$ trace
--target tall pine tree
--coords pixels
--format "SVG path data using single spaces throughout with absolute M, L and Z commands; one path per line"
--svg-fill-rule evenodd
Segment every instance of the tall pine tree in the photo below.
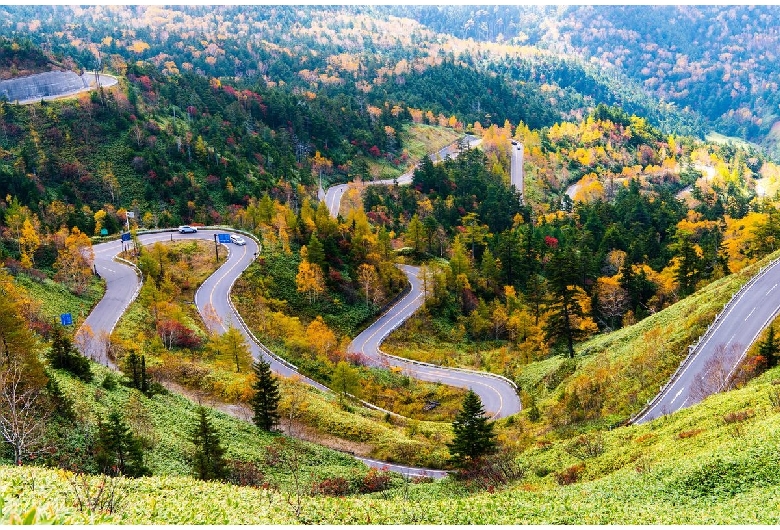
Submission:
M 780 354 L 780 341 L 775 333 L 773 324 L 768 330 L 765 339 L 759 344 L 758 351 L 759 355 L 763 356 L 766 360 L 768 368 L 774 368 L 778 363 L 778 357 Z
M 140 439 L 133 435 L 131 431 L 118 411 L 114 410 L 109 415 L 107 420 L 100 423 L 99 428 L 95 454 L 95 459 L 99 469 L 105 474 L 112 475 L 122 475 L 136 477 L 151 474 L 143 461 L 143 452 Z
M 575 291 L 570 287 L 577 282 L 578 263 L 577 258 L 572 250 L 568 249 L 555 254 L 551 262 L 549 283 L 551 299 L 551 314 L 545 327 L 545 332 L 547 339 L 557 342 L 564 340 L 570 358 L 574 357 L 574 341 L 580 339 L 581 332 L 573 324 L 573 317 L 582 317 L 582 310 L 579 304 L 575 301 L 574 296 Z
M 56 369 L 63 369 L 71 373 L 86 382 L 91 382 L 93 377 L 89 361 L 77 351 L 74 348 L 71 340 L 60 326 L 55 326 L 53 330 L 52 346 L 48 356 L 49 361 L 52 367 Z
M 456 465 L 464 466 L 475 459 L 494 452 L 496 448 L 493 430 L 493 424 L 488 422 L 481 400 L 473 391 L 469 390 L 463 401 L 462 407 L 452 424 L 454 435 L 453 443 L 448 444 L 451 455 L 451 459 Z
M 193 468 L 197 477 L 202 480 L 218 480 L 226 478 L 228 473 L 227 465 L 223 455 L 225 451 L 221 444 L 217 430 L 210 422 L 205 407 L 200 406 L 198 410 L 198 423 L 192 435 L 192 442 L 196 448 L 193 457 Z
M 261 358 L 254 362 L 252 366 L 256 379 L 252 386 L 254 393 L 250 401 L 254 414 L 253 421 L 260 428 L 266 431 L 272 431 L 280 419 L 277 409 L 280 398 L 279 388 L 277 378 L 271 373 L 270 364 Z

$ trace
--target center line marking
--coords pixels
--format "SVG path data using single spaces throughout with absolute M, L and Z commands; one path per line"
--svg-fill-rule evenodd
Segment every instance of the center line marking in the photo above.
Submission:
M 681 394 L 683 392 L 684 388 L 684 387 L 678 391 L 670 403 L 671 406 Z
M 745 319 L 745 321 L 747 321 L 753 313 L 754 312 L 756 308 L 754 307 L 751 311 L 747 316 Z

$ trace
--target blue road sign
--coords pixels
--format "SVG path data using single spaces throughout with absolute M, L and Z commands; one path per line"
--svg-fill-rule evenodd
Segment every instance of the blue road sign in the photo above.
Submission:
M 126 242 L 131 240 L 131 234 L 129 233 L 125 233 L 121 234 L 121 240 L 124 242 Z
M 229 243 L 231 242 L 230 238 L 230 234 L 225 234 L 221 233 L 217 235 L 218 237 L 218 242 L 221 243 Z
M 73 324 L 72 315 L 69 313 L 65 313 L 60 315 L 61 323 L 64 326 L 69 326 Z

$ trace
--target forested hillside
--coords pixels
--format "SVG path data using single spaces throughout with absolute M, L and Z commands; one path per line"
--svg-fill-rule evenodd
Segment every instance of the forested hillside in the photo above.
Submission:
M 682 112 L 656 101 L 620 72 L 601 72 L 575 57 L 569 57 L 527 46 L 466 40 L 439 34 L 410 19 L 388 15 L 385 8 L 361 6 L 342 7 L 278 6 L 271 8 L 222 6 L 213 11 L 201 7 L 171 8 L 140 6 L 129 9 L 97 6 L 90 8 L 40 7 L 8 7 L 3 11 L 8 29 L 16 29 L 14 20 L 20 16 L 29 21 L 31 39 L 55 52 L 75 59 L 80 67 L 91 69 L 99 64 L 120 70 L 135 59 L 151 61 L 165 73 L 193 72 L 213 77 L 258 78 L 272 86 L 283 84 L 313 93 L 350 93 L 375 106 L 403 102 L 415 108 L 442 110 L 444 121 L 454 115 L 456 121 L 502 123 L 505 119 L 522 120 L 533 126 L 551 125 L 562 113 L 580 113 L 597 102 L 616 103 L 679 132 L 703 134 L 704 128 L 695 110 Z M 440 74 L 435 70 L 445 62 L 469 67 L 453 77 L 451 64 Z M 419 96 L 430 91 L 435 98 L 418 108 Z M 512 98 L 496 103 L 499 93 L 512 94 Z M 70 25 L 61 31 L 60 20 L 70 21 Z M 448 91 L 457 90 L 457 97 L 447 96 Z M 512 100 L 514 108 L 504 108 Z
M 668 380 L 728 301 L 778 256 L 780 171 L 772 150 L 750 142 L 717 141 L 713 130 L 769 145 L 775 120 L 773 9 L 730 7 L 146 6 L 0 6 L 0 80 L 53 69 L 99 69 L 119 81 L 86 93 L 23 105 L 0 102 L 0 463 L 67 469 L 44 478 L 0 467 L 12 485 L 0 484 L 0 522 L 411 522 L 569 522 L 593 508 L 592 522 L 613 522 L 622 509 L 638 522 L 688 522 L 697 508 L 723 509 L 712 522 L 768 521 L 772 514 L 750 511 L 739 496 L 777 490 L 776 464 L 767 456 L 777 434 L 779 345 L 774 326 L 736 340 L 737 366 L 714 356 L 695 385 L 697 406 L 645 426 L 625 426 Z M 82 323 L 104 293 L 113 298 L 111 273 L 133 265 L 141 282 L 110 325 L 96 332 Z M 479 376 L 513 411 L 486 410 L 477 392 L 415 377 L 427 369 L 448 371 L 465 387 Z M 386 337 L 384 352 L 416 361 L 401 368 L 353 340 L 363 331 L 372 338 Z M 370 470 L 325 446 L 360 457 L 434 469 Z M 293 373 L 283 378 L 252 356 L 250 336 Z M 179 516 L 160 498 L 160 488 L 174 488 L 185 501 Z M 638 490 L 640 499 L 663 499 L 636 516 L 636 501 L 619 492 Z M 232 230 L 233 242 L 219 247 L 205 229 Z M 729 460 L 718 451 L 743 445 L 750 451 Z M 476 513 L 493 500 L 510 513 Z M 220 511 L 204 513 L 201 493 Z M 436 485 L 425 473 L 452 473 Z M 136 288 L 134 271 L 123 287 Z
M 778 12 L 772 6 L 732 6 L 727 8 L 708 6 L 561 6 L 554 7 L 516 6 L 455 7 L 405 6 L 387 10 L 414 18 L 432 29 L 463 38 L 525 44 L 580 57 L 598 64 L 600 69 L 617 72 L 633 80 L 658 97 L 681 108 L 691 109 L 707 119 L 710 127 L 724 133 L 764 144 L 776 152 L 777 92 L 777 68 Z

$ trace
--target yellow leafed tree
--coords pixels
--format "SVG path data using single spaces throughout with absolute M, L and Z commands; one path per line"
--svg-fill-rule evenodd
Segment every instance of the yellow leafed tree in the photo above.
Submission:
M 24 220 L 24 221 L 19 240 L 21 251 L 21 265 L 26 268 L 32 267 L 34 263 L 34 252 L 37 250 L 41 243 L 40 237 L 38 231 L 29 218 Z
M 329 356 L 334 350 L 338 343 L 335 333 L 330 329 L 324 321 L 321 316 L 317 316 L 306 328 L 306 338 L 311 348 L 317 355 L 324 356 Z
M 91 240 L 75 226 L 66 238 L 64 243 L 64 247 L 59 251 L 58 256 L 54 264 L 54 268 L 57 272 L 54 278 L 69 286 L 75 293 L 80 294 L 84 292 L 91 276 L 94 257 Z
M 305 293 L 308 298 L 310 304 L 316 302 L 317 296 L 323 293 L 325 289 L 323 274 L 321 268 L 317 265 L 304 260 L 300 263 L 296 277 L 297 292 Z

